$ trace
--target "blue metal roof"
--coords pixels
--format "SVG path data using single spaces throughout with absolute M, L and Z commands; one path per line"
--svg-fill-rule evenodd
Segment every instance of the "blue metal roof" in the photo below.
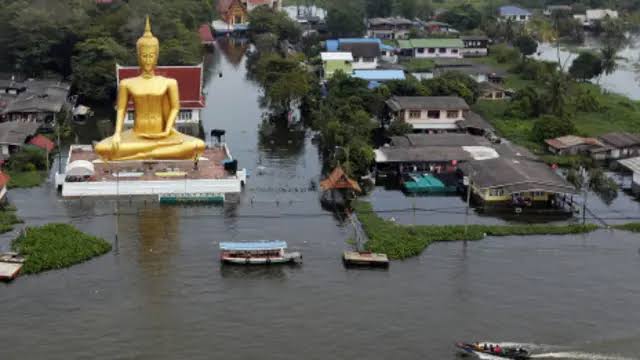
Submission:
M 339 41 L 337 40 L 327 40 L 326 43 L 326 51 L 331 52 L 337 52 L 339 47 Z
M 278 250 L 282 248 L 287 248 L 287 244 L 285 241 L 275 240 L 259 240 L 261 241 L 241 242 L 221 242 L 219 245 L 220 250 L 231 251 L 259 251 L 274 250 Z
M 515 16 L 526 15 L 531 15 L 531 12 L 525 9 L 516 6 L 508 5 L 507 6 L 503 6 L 499 8 L 499 12 L 501 16 L 510 16 L 517 15 Z
M 400 80 L 405 80 L 405 75 L 403 70 L 353 70 L 353 76 L 359 78 L 370 81 L 379 81 Z
M 380 47 L 382 51 L 395 51 L 395 47 L 389 45 L 383 44 L 381 44 Z
M 381 46 L 387 46 L 382 43 L 381 39 L 375 38 L 340 38 L 336 39 L 326 40 L 325 45 L 326 51 L 331 52 L 335 52 L 339 51 L 339 47 L 340 43 L 377 43 Z

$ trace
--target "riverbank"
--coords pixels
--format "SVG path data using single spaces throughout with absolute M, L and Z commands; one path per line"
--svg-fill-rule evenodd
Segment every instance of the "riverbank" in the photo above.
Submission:
M 369 240 L 365 246 L 369 251 L 385 253 L 392 259 L 404 259 L 418 255 L 433 242 L 458 241 L 471 241 L 480 240 L 488 236 L 561 235 L 587 233 L 597 230 L 599 226 L 592 224 L 580 225 L 576 224 L 562 225 L 467 225 L 420 225 L 416 226 L 400 225 L 392 221 L 383 219 L 377 215 L 368 201 L 356 201 L 353 205 L 358 217 Z
M 500 135 L 539 154 L 545 154 L 544 143 L 535 137 L 534 128 L 536 121 L 546 116 L 556 116 L 571 120 L 575 129 L 574 135 L 585 136 L 596 136 L 611 132 L 640 132 L 640 103 L 622 95 L 606 91 L 597 84 L 577 81 L 566 76 L 556 82 L 546 79 L 545 62 L 529 58 L 525 63 L 521 63 L 520 57 L 504 55 L 506 50 L 496 47 L 489 57 L 476 60 L 507 72 L 505 87 L 515 92 L 514 98 L 509 101 L 498 101 L 480 100 L 471 107 L 492 124 Z M 550 111 L 554 104 L 561 104 L 561 115 Z M 551 99 L 553 93 L 557 94 L 556 99 Z
M 67 224 L 49 224 L 39 227 L 30 227 L 12 242 L 12 248 L 26 258 L 25 265 L 22 270 L 22 274 L 33 274 L 53 269 L 59 269 L 69 267 L 106 253 L 111 250 L 111 244 L 102 239 L 86 234 Z

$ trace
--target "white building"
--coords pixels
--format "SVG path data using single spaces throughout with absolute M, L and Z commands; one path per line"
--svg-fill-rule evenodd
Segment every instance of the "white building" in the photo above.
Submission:
M 402 55 L 418 58 L 462 58 L 464 51 L 464 44 L 461 39 L 453 38 L 432 38 L 428 39 L 419 39 L 403 40 L 397 41 Z
M 386 101 L 386 103 L 391 113 L 392 121 L 403 121 L 413 127 L 414 131 L 419 132 L 425 131 L 432 132 L 457 131 L 459 128 L 458 122 L 464 120 L 465 113 L 469 111 L 469 106 L 462 98 L 450 96 L 408 97 L 401 97 L 395 96 Z

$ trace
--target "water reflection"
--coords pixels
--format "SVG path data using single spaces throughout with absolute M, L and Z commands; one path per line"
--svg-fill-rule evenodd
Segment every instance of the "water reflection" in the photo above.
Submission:
M 285 268 L 297 267 L 295 265 L 273 266 L 251 266 L 239 265 L 221 264 L 220 269 L 220 273 L 223 278 L 234 279 L 240 279 L 244 280 L 249 279 L 255 280 L 266 279 L 285 279 L 287 275 Z
M 228 37 L 224 37 L 217 40 L 217 47 L 228 62 L 232 64 L 234 68 L 238 68 L 242 61 L 245 54 L 249 47 L 248 39 L 244 38 Z

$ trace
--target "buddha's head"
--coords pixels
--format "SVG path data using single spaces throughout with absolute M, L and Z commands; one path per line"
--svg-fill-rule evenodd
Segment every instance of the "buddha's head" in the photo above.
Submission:
M 138 39 L 136 44 L 138 60 L 139 65 L 143 72 L 143 74 L 151 73 L 155 68 L 157 64 L 159 53 L 159 40 L 152 34 L 149 17 L 147 15 L 145 29 L 143 36 Z

